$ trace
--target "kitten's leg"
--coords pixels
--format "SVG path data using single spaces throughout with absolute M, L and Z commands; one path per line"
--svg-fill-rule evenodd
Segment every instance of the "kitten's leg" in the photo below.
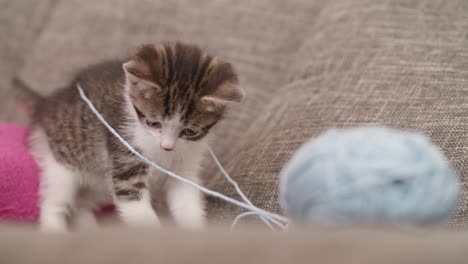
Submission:
M 187 184 L 171 178 L 172 179 L 168 179 L 167 188 L 167 200 L 170 212 L 173 216 L 176 223 L 183 228 L 192 229 L 200 229 L 204 227 L 206 223 L 204 205 L 204 200 L 201 192 L 197 189 Z M 193 182 L 199 183 L 198 177 L 185 177 Z
M 40 227 L 47 231 L 63 232 L 67 230 L 67 218 L 71 212 L 69 211 L 74 205 L 75 197 L 78 187 L 78 182 L 75 172 L 56 161 L 51 154 L 46 154 L 46 155 L 40 165 L 42 170 L 41 179 L 41 198 Z
M 58 162 L 51 150 L 45 133 L 40 129 L 37 128 L 32 130 L 29 138 L 30 144 L 30 149 L 41 170 L 40 199 L 40 209 L 39 224 L 41 229 L 49 231 L 63 232 L 67 230 L 68 224 L 67 218 L 75 204 L 76 194 L 79 187 L 78 174 L 69 166 Z
M 77 194 L 75 206 L 72 216 L 72 223 L 73 227 L 79 229 L 83 228 L 87 229 L 91 228 L 95 228 L 99 227 L 94 210 L 97 206 L 99 199 L 98 195 L 96 194 L 97 190 L 89 186 L 90 184 L 95 185 L 101 184 L 98 182 L 87 182 L 80 190 L 78 194 Z M 93 176 L 88 176 L 89 179 Z
M 118 212 L 122 220 L 129 225 L 155 225 L 159 226 L 159 220 L 151 204 L 151 197 L 147 185 L 147 173 L 148 167 L 145 163 L 128 161 L 123 163 L 114 164 L 114 169 L 113 182 L 115 194 L 115 201 Z
M 87 229 L 91 228 L 95 228 L 99 226 L 94 213 L 91 209 L 85 208 L 80 208 L 75 211 L 73 219 L 73 223 L 76 228 L 80 229 L 84 228 Z

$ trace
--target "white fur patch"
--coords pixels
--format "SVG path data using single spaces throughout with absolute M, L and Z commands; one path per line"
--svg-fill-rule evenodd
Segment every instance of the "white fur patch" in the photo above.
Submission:
M 93 211 L 87 208 L 80 208 L 75 212 L 73 220 L 73 224 L 75 228 L 82 229 L 93 229 L 98 227 L 99 226 Z
M 124 222 L 130 225 L 148 225 L 159 226 L 160 224 L 159 220 L 151 205 L 151 198 L 149 193 L 147 190 L 143 190 L 141 199 L 137 201 L 117 201 L 116 203 L 118 211 L 121 217 Z
M 163 120 L 163 126 L 161 134 L 161 142 L 160 146 L 165 149 L 169 149 L 171 150 L 175 148 L 181 131 L 182 129 L 182 125 L 180 119 L 180 115 L 176 115 L 170 119 Z
M 205 214 L 204 207 L 203 198 L 199 190 L 187 184 L 180 182 L 173 182 L 168 186 L 167 195 L 167 200 L 170 211 L 174 218 L 177 224 L 184 228 L 191 229 L 199 229 L 205 227 Z
M 202 140 L 195 142 L 178 139 L 182 126 L 180 121 L 180 117 L 177 115 L 170 120 L 163 120 L 163 131 L 157 133 L 138 122 L 131 128 L 129 128 L 128 133 L 133 133 L 136 146 L 143 150 L 143 154 L 161 166 L 175 172 L 179 175 L 194 181 L 198 182 L 198 172 L 206 146 L 206 141 Z M 184 183 L 171 179 L 171 184 L 166 185 L 167 191 L 167 200 L 169 208 L 177 224 L 183 228 L 194 229 L 198 229 L 205 226 L 205 215 L 203 198 L 200 191 Z M 152 183 L 160 181 L 159 177 L 167 177 L 152 169 L 151 170 Z M 166 143 L 169 145 L 175 144 L 175 148 L 171 151 L 165 151 L 160 147 Z M 138 209 L 142 215 L 146 215 L 149 211 L 145 209 Z M 151 189 L 152 193 L 156 189 L 160 189 L 161 186 L 157 186 Z M 129 111 L 135 111 L 129 106 Z M 129 105 L 131 105 L 130 99 L 128 98 Z
M 62 232 L 67 230 L 67 216 L 71 214 L 70 210 L 75 204 L 75 198 L 79 183 L 79 179 L 75 172 L 61 164 L 56 160 L 51 151 L 45 133 L 39 129 L 34 129 L 30 137 L 31 143 L 31 151 L 41 169 L 40 204 L 40 222 L 41 228 L 47 231 L 58 231 Z

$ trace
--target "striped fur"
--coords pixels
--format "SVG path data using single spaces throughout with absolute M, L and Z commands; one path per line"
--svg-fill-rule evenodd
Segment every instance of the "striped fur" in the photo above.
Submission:
M 160 119 L 179 115 L 184 126 L 190 127 L 197 131 L 197 135 L 185 138 L 189 140 L 198 140 L 204 137 L 218 120 L 222 118 L 226 105 L 203 99 L 215 94 L 220 88 L 229 89 L 223 93 L 218 93 L 219 99 L 225 101 L 238 101 L 244 96 L 242 91 L 238 86 L 238 78 L 230 64 L 208 54 L 196 46 L 179 43 L 161 45 L 144 45 L 133 54 L 130 65 L 125 67 L 128 74 L 133 75 L 139 81 L 146 84 L 146 89 L 134 89 L 130 91 L 136 107 L 141 114 L 150 118 L 156 116 Z

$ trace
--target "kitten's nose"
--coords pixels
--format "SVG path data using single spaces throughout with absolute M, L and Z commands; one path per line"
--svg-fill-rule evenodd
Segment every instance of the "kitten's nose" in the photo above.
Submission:
M 161 149 L 165 150 L 166 151 L 172 151 L 175 147 L 176 140 L 169 138 L 163 138 L 160 145 Z
M 165 147 L 161 145 L 161 148 L 166 151 L 171 151 L 174 149 L 171 147 Z
M 166 122 L 165 126 L 163 126 L 160 141 L 160 148 L 166 151 L 171 151 L 175 148 L 177 139 L 178 139 L 180 132 L 180 130 L 175 125 L 170 122 L 168 123 Z

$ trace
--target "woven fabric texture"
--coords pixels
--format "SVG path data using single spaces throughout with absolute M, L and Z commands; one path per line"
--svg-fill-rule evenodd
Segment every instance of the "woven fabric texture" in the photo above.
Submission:
M 169 40 L 181 40 L 196 43 L 233 63 L 240 73 L 242 85 L 248 95 L 244 103 L 233 108 L 230 116 L 215 132 L 222 136 L 212 144 L 229 171 L 257 206 L 279 212 L 277 200 L 278 172 L 301 144 L 329 128 L 376 124 L 421 131 L 429 135 L 448 157 L 459 174 L 463 184 L 463 197 L 458 210 L 451 220 L 453 225 L 462 226 L 468 222 L 468 164 L 465 160 L 468 152 L 468 105 L 465 100 L 468 93 L 468 5 L 466 1 L 345 0 L 335 1 L 281 0 L 239 1 L 216 0 L 143 1 L 135 2 L 119 0 L 85 1 L 58 1 L 47 23 L 18 74 L 29 85 L 45 94 L 66 83 L 78 69 L 103 59 L 125 56 L 131 48 L 145 42 L 159 42 Z M 235 195 L 233 188 L 223 182 L 212 163 L 207 161 L 203 172 L 208 185 L 230 195 Z M 219 201 L 210 199 L 209 212 L 221 219 L 236 213 L 238 209 Z

